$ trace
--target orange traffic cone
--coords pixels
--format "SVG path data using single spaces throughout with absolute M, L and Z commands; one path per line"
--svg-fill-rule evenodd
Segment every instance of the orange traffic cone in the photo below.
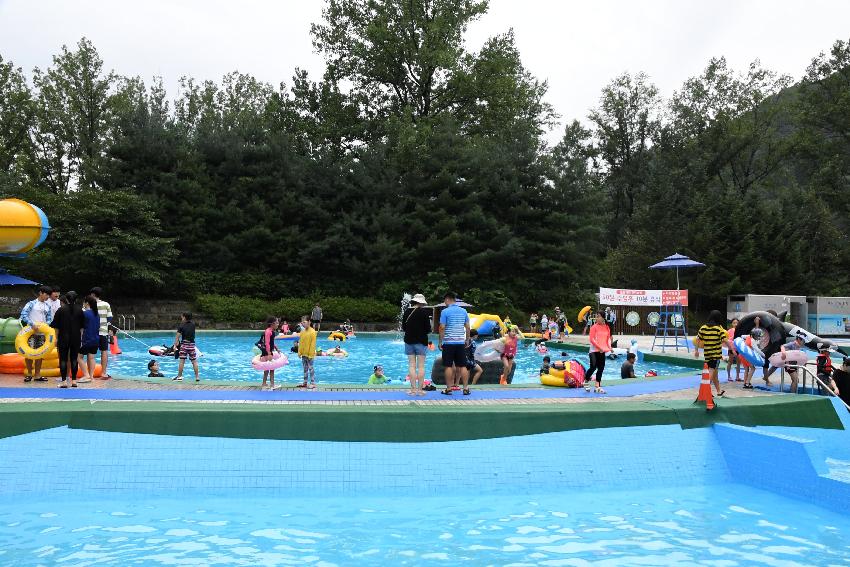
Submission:
M 711 388 L 709 369 L 707 363 L 704 363 L 698 394 L 698 396 L 694 403 L 705 401 L 707 411 L 713 410 L 715 406 L 713 399 Z

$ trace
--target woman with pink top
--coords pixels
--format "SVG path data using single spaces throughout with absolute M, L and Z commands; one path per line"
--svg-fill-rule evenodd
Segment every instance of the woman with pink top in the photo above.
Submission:
M 590 383 L 594 371 L 596 371 L 596 386 L 594 392 L 605 395 L 605 391 L 601 386 L 602 375 L 605 367 L 605 353 L 612 351 L 611 340 L 611 332 L 601 312 L 596 312 L 595 317 L 595 322 L 590 328 L 589 334 L 590 346 L 589 355 L 590 365 L 586 373 L 585 390 L 590 391 Z

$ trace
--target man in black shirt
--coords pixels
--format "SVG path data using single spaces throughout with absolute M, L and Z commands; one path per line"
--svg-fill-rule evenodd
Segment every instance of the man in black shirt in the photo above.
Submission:
M 178 327 L 175 339 L 174 348 L 179 351 L 179 358 L 178 375 L 171 380 L 178 381 L 182 381 L 183 370 L 187 357 L 191 362 L 194 370 L 195 378 L 195 382 L 199 382 L 199 372 L 197 360 L 197 350 L 195 344 L 196 325 L 192 320 L 192 315 L 189 311 L 181 314 L 181 323 Z

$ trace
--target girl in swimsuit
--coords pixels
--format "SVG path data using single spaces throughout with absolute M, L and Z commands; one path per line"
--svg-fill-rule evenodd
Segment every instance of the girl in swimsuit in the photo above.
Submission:
M 503 373 L 500 379 L 500 384 L 506 384 L 509 376 L 514 364 L 514 359 L 517 351 L 518 339 L 516 325 L 509 328 L 508 333 L 503 340 L 504 342 L 504 348 L 501 357 L 503 365 Z

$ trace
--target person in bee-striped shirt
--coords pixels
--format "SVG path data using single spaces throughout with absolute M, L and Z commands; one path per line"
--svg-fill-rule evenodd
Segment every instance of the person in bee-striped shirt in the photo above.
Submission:
M 714 309 L 709 315 L 708 323 L 700 328 L 694 342 L 694 356 L 698 359 L 702 347 L 704 354 L 704 359 L 709 369 L 711 380 L 716 389 L 718 397 L 722 396 L 726 393 L 721 389 L 718 374 L 719 363 L 722 358 L 722 347 L 732 348 L 726 330 L 723 325 L 724 321 L 722 314 Z

